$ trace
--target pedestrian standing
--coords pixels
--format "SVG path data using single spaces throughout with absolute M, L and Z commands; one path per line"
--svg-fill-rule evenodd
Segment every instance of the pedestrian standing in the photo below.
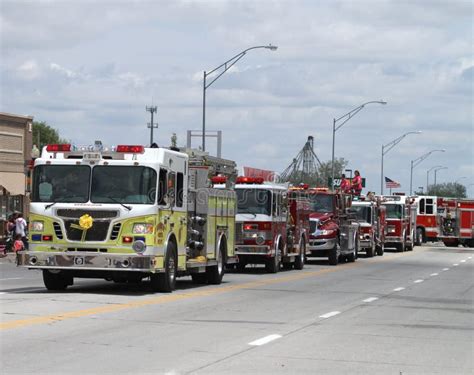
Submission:
M 26 221 L 21 213 L 19 213 L 15 222 L 15 225 L 16 235 L 20 235 L 24 245 L 24 249 L 28 249 L 28 243 L 26 235 L 27 224 Z
M 351 187 L 354 194 L 354 195 L 359 196 L 360 196 L 362 189 L 362 179 L 358 170 L 355 170 L 354 175 L 355 175 L 353 179 L 352 180 Z

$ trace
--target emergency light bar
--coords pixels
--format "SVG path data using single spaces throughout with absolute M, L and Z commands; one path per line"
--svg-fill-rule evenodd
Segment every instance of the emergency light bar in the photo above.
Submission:
M 241 176 L 236 179 L 236 184 L 263 184 L 264 180 L 264 178 L 260 177 L 249 177 Z
M 71 144 L 49 144 L 46 146 L 46 150 L 49 152 L 70 152 L 71 150 Z
M 144 153 L 144 146 L 140 145 L 118 145 L 116 148 L 116 152 L 129 153 Z
M 227 180 L 227 177 L 225 176 L 215 176 L 211 178 L 211 182 L 214 184 L 225 184 Z

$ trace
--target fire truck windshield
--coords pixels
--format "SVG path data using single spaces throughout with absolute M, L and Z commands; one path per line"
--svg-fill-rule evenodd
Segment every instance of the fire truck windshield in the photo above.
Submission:
M 271 193 L 269 190 L 259 189 L 236 189 L 238 203 L 237 208 L 237 213 L 262 214 L 267 215 L 271 215 Z
M 84 203 L 88 201 L 89 191 L 89 185 L 91 169 L 87 166 L 67 165 L 40 165 L 35 167 L 34 174 L 32 192 L 32 202 L 71 202 Z
M 310 197 L 311 204 L 311 208 L 312 212 L 329 213 L 333 212 L 333 197 L 332 195 L 324 194 L 311 194 Z
M 92 169 L 86 165 L 40 165 L 35 168 L 34 173 L 32 196 L 32 202 L 65 202 L 84 203 L 90 201 L 94 203 L 151 204 L 155 202 L 157 182 L 157 172 L 151 168 L 139 166 L 97 166 Z
M 127 166 L 98 166 L 93 169 L 91 195 L 91 202 L 96 203 L 115 203 L 142 204 L 152 204 L 155 202 L 157 179 L 157 175 L 156 171 L 149 167 Z
M 351 212 L 354 213 L 357 219 L 360 220 L 364 221 L 370 224 L 371 224 L 371 207 L 367 206 L 357 206 L 353 205 L 350 209 Z
M 387 204 L 386 206 L 385 204 L 386 210 L 386 216 L 387 218 L 396 219 L 401 219 L 402 217 L 402 206 L 397 204 Z

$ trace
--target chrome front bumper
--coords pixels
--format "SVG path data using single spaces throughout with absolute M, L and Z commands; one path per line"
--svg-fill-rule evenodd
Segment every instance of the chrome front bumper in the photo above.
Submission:
M 238 256 L 247 255 L 260 255 L 264 256 L 271 255 L 275 252 L 270 249 L 270 246 L 266 245 L 238 245 L 235 250 L 235 254 Z
M 385 239 L 385 243 L 403 243 L 403 238 L 398 236 L 386 236 Z
M 328 239 L 310 239 L 309 242 L 309 250 L 312 251 L 325 250 L 329 250 L 333 248 L 336 244 L 336 238 Z
M 160 272 L 155 269 L 156 260 L 156 256 L 144 256 L 132 254 L 89 253 L 87 252 L 80 253 L 48 252 L 36 252 L 22 251 L 17 253 L 17 266 L 25 267 L 31 269 L 52 269 L 75 270 L 112 271 L 128 271 L 151 272 Z

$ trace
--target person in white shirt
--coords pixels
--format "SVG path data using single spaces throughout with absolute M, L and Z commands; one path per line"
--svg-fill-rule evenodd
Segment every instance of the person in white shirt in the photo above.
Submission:
M 29 248 L 28 247 L 28 244 L 26 234 L 27 224 L 25 218 L 24 220 L 22 213 L 18 214 L 17 218 L 15 222 L 15 230 L 17 235 L 20 235 L 22 240 L 24 244 L 25 249 Z

